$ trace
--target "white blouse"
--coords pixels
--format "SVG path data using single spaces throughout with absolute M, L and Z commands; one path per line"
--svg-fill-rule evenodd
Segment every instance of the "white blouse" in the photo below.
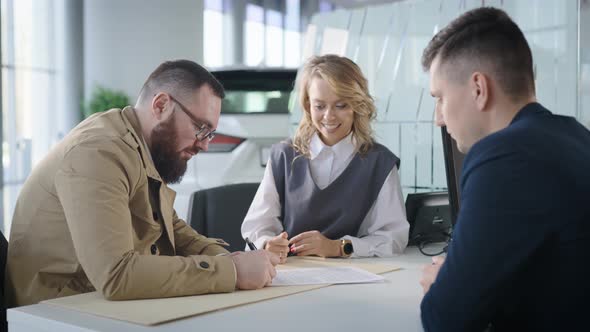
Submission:
M 362 222 L 356 236 L 346 235 L 342 239 L 351 239 L 354 250 L 353 257 L 368 257 L 373 256 L 386 257 L 401 253 L 407 247 L 409 226 L 406 215 L 397 166 L 394 166 L 384 183 L 376 200 Z M 281 206 L 275 183 L 270 159 L 267 164 L 263 178 L 243 223 L 241 229 L 243 238 L 247 237 L 255 244 L 257 248 L 262 249 L 267 241 L 284 231 L 280 220 Z M 353 142 L 350 134 L 335 145 L 327 147 L 316 134 L 312 138 L 310 145 L 310 168 L 312 178 L 320 189 L 324 189 L 344 171 L 355 155 Z M 292 237 L 298 234 L 288 234 Z

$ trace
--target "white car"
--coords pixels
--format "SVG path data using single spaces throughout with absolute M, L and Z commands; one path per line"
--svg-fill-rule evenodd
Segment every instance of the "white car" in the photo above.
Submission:
M 289 137 L 289 104 L 297 72 L 295 69 L 248 68 L 250 69 L 236 69 L 220 70 L 212 72 L 224 86 L 226 95 L 222 103 L 221 115 L 215 137 L 209 144 L 209 152 L 202 151 L 189 161 L 187 172 L 181 183 L 171 186 L 177 193 L 175 207 L 179 216 L 186 220 L 190 195 L 197 190 L 235 183 L 261 182 L 271 145 Z

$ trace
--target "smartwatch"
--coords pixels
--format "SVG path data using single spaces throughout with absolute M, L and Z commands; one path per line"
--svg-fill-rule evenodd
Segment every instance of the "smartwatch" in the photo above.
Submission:
M 341 249 L 342 257 L 350 257 L 354 251 L 352 241 L 347 239 L 343 239 L 342 241 L 341 239 Z

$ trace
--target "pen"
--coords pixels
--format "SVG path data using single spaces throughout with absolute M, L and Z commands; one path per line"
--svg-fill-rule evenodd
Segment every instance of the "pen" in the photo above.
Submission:
M 257 249 L 253 242 L 250 241 L 248 237 L 247 238 L 246 236 L 245 241 L 247 245 L 250 249 L 251 250 L 257 250 Z

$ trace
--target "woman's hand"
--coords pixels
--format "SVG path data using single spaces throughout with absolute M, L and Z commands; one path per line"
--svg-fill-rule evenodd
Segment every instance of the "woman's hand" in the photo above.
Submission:
M 291 245 L 291 249 L 293 253 L 297 254 L 297 256 L 304 256 L 315 255 L 323 257 L 337 257 L 341 256 L 340 249 L 340 240 L 331 240 L 327 238 L 317 230 L 302 233 L 292 238 L 289 242 Z
M 264 249 L 277 255 L 280 259 L 279 263 L 283 265 L 286 261 L 289 250 L 289 244 L 288 235 L 286 232 L 282 232 L 282 233 L 271 239 L 266 242 Z

